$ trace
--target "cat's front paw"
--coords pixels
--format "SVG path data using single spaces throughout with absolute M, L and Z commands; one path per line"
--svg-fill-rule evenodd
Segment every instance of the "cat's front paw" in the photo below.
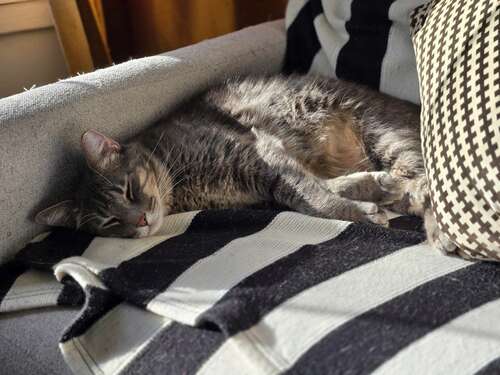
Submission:
M 443 254 L 447 254 L 456 253 L 457 247 L 452 241 L 448 239 L 445 235 L 439 228 L 433 214 L 430 209 L 427 209 L 424 215 L 424 222 L 427 238 L 429 243 L 433 249 L 437 250 Z
M 391 176 L 388 172 L 380 171 L 376 172 L 359 172 L 344 176 L 338 177 L 334 179 L 326 180 L 327 187 L 333 192 L 345 198 L 360 201 L 373 202 L 382 205 L 388 205 L 401 199 L 403 195 L 403 186 L 401 178 Z
M 355 208 L 355 212 L 354 216 L 353 221 L 366 222 L 372 223 L 384 226 L 388 226 L 389 224 L 388 217 L 385 211 L 380 208 L 377 204 L 369 202 L 355 201 L 350 201 Z
M 404 192 L 404 182 L 402 178 L 393 176 L 389 173 L 384 171 L 378 172 L 370 172 L 376 182 L 381 192 L 380 197 L 378 203 L 383 206 L 387 206 L 399 201 L 403 198 Z

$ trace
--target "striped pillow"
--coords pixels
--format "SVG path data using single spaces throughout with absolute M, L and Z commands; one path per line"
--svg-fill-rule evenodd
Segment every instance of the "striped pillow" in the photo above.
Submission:
M 336 77 L 361 83 L 393 96 L 416 103 L 420 102 L 414 52 L 412 46 L 409 28 L 409 14 L 414 8 L 427 2 L 427 0 L 290 0 L 286 12 L 287 45 L 284 68 L 284 72 L 312 73 Z
M 464 257 L 500 261 L 500 9 L 500 2 L 496 0 L 435 0 L 416 11 L 412 18 L 413 35 L 421 88 L 422 108 L 422 130 L 424 161 L 429 183 L 432 206 L 439 227 L 444 234 L 461 249 L 461 253 Z

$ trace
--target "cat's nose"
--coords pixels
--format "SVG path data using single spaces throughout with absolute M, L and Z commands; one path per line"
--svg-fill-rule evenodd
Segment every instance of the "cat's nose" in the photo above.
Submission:
M 136 226 L 139 227 L 143 227 L 148 225 L 147 219 L 146 218 L 146 214 L 144 213 L 142 214 L 141 214 L 137 222 Z

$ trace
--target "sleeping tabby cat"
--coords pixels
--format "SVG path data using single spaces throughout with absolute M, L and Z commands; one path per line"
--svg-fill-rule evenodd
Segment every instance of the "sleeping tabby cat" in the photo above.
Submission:
M 121 144 L 92 129 L 83 134 L 81 144 L 88 166 L 74 200 L 64 201 L 38 213 L 36 221 L 48 225 L 73 227 L 103 236 L 140 237 L 156 234 L 167 214 L 191 210 L 250 206 L 256 204 L 277 204 L 312 216 L 385 224 L 388 220 L 379 206 L 387 206 L 404 214 L 415 214 L 424 217 L 429 239 L 433 245 L 442 251 L 451 251 L 455 248 L 441 237 L 430 210 L 419 137 L 419 107 L 344 81 L 306 76 L 274 77 L 231 79 L 196 96 L 128 142 Z

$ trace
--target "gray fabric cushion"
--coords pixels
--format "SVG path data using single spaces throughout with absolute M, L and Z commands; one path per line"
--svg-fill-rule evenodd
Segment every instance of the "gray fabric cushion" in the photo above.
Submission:
M 23 374 L 71 374 L 70 368 L 66 364 L 58 347 L 58 343 L 64 330 L 76 316 L 78 310 L 67 308 L 44 308 L 27 311 L 4 314 L 0 315 L 0 373 L 12 375 Z
M 276 21 L 245 29 L 241 31 L 162 55 L 139 59 L 84 75 L 75 77 L 0 100 L 0 238 L 0 264 L 43 228 L 31 221 L 35 212 L 67 196 L 75 180 L 79 156 L 79 139 L 84 130 L 94 128 L 120 139 L 136 133 L 192 93 L 223 77 L 240 73 L 272 73 L 280 70 L 285 48 L 285 35 L 283 21 Z

